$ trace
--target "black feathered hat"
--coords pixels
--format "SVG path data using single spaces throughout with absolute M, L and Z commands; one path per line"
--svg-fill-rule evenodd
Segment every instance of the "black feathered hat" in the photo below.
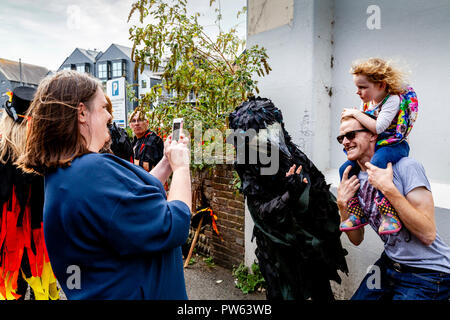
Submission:
M 15 122 L 21 123 L 24 115 L 27 111 L 33 99 L 36 89 L 31 87 L 21 86 L 13 90 L 12 102 L 6 101 L 5 105 L 5 109 L 8 115 L 13 118 Z
M 233 129 L 240 129 L 245 131 L 251 128 L 257 130 L 267 128 L 267 126 L 275 122 L 283 123 L 283 117 L 281 111 L 275 107 L 270 99 L 258 97 L 251 97 L 246 101 L 245 101 L 232 112 L 229 116 L 229 126 Z

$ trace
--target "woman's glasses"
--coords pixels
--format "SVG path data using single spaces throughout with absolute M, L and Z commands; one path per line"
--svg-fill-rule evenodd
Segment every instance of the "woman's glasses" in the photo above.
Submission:
M 340 135 L 337 137 L 337 141 L 341 144 L 343 143 L 344 138 L 347 138 L 349 140 L 353 140 L 355 137 L 357 132 L 360 132 L 369 131 L 369 130 L 365 128 L 366 129 L 362 129 L 350 131 L 344 134 L 345 135 Z

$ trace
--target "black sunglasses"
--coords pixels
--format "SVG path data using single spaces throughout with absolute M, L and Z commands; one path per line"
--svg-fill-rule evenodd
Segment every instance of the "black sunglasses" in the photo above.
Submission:
M 349 140 L 353 140 L 355 137 L 357 132 L 366 132 L 370 130 L 366 129 L 362 129 L 350 131 L 344 134 L 345 135 L 340 135 L 337 137 L 337 141 L 341 144 L 343 143 L 344 138 L 347 138 Z

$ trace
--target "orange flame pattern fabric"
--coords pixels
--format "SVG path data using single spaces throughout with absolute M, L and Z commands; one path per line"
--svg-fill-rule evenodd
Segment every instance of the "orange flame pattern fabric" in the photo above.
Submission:
M 43 226 L 42 221 L 39 229 L 31 229 L 31 211 L 29 206 L 25 207 L 22 223 L 19 220 L 21 211 L 16 196 L 15 187 L 13 187 L 12 199 L 3 204 L 2 212 L 0 222 L 0 300 L 14 300 L 20 298 L 20 295 L 16 293 L 18 276 L 22 276 L 27 281 L 34 293 L 36 300 L 59 299 L 59 291 L 56 284 L 56 279 L 52 271 L 44 240 Z M 27 263 L 31 272 L 31 277 L 27 278 L 22 269 L 23 263 Z M 26 251 L 26 255 L 28 259 L 24 259 L 24 253 Z

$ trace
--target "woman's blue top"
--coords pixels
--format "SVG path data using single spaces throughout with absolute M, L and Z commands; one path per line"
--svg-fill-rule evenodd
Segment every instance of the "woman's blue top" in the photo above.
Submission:
M 176 200 L 168 202 L 162 183 L 156 178 L 140 167 L 109 154 L 92 153 L 76 158 L 69 167 L 59 169 L 45 176 L 44 232 L 46 245 L 52 267 L 57 279 L 68 299 L 153 299 L 176 300 L 187 299 L 184 277 L 181 247 L 187 240 L 190 222 L 190 210 L 184 202 Z

